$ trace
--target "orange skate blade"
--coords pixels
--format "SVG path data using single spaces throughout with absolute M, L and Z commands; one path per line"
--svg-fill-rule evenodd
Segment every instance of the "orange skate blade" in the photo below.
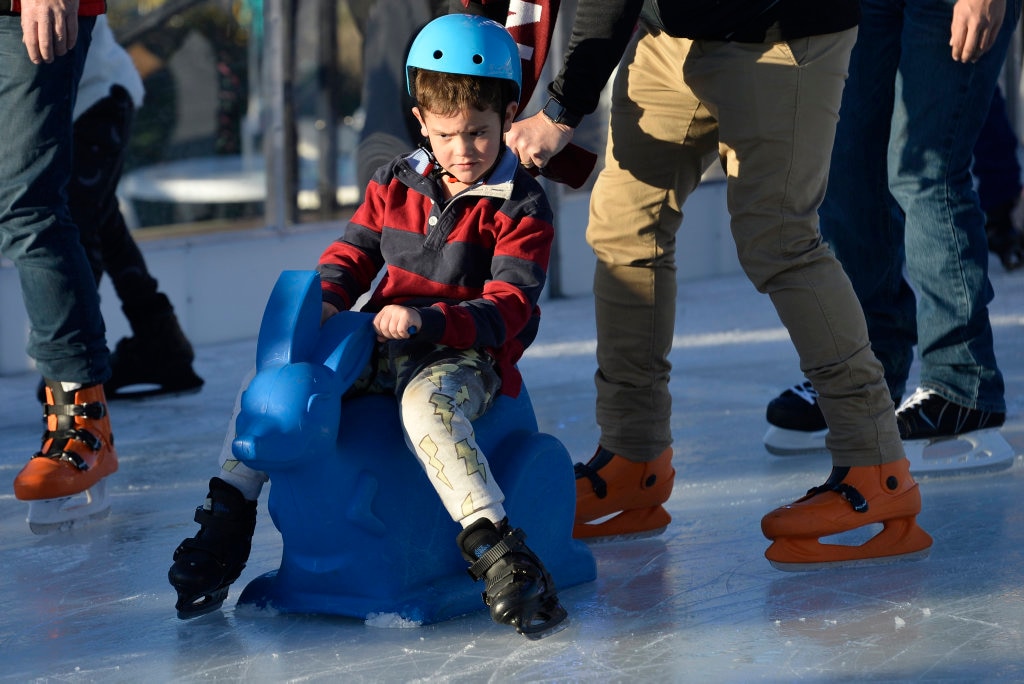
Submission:
M 1014 450 L 997 428 L 973 431 L 950 437 L 930 440 L 909 440 L 904 442 L 904 448 L 910 464 L 910 472 L 915 477 L 931 477 L 998 472 L 1012 467 L 1016 457 Z
M 671 521 L 671 517 L 662 505 L 650 508 L 626 510 L 605 519 L 588 523 L 575 523 L 573 529 L 573 537 L 590 542 L 602 542 L 623 541 L 653 537 L 663 533 Z
M 810 571 L 830 568 L 885 564 L 927 558 L 933 539 L 918 525 L 914 516 L 882 522 L 883 529 L 860 545 L 849 545 L 834 543 L 824 543 L 817 539 L 792 537 L 775 539 L 766 551 L 765 556 L 776 569 L 794 572 Z M 864 527 L 850 532 L 864 531 Z
M 34 534 L 43 535 L 82 527 L 96 520 L 108 517 L 110 510 L 110 502 L 107 493 L 105 480 L 100 480 L 90 488 L 77 494 L 58 498 L 34 500 L 30 501 L 27 519 L 30 529 Z

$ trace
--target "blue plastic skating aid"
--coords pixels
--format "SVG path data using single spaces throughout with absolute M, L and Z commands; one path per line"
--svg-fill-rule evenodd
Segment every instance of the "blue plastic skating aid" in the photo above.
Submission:
M 374 614 L 395 615 L 424 625 L 482 609 L 482 583 L 473 583 L 455 540 L 461 528 L 451 520 L 417 461 L 404 442 L 394 396 L 368 395 L 341 402 L 341 396 L 362 371 L 376 342 L 370 315 L 343 311 L 320 326 L 321 293 L 317 272 L 286 271 L 279 277 L 264 314 L 257 347 L 257 373 L 243 394 L 232 451 L 239 460 L 270 475 L 269 512 L 284 541 L 280 568 L 248 583 L 238 601 L 287 613 L 337 614 L 364 619 Z M 528 545 L 541 558 L 560 590 L 595 579 L 596 563 L 587 546 L 571 537 L 575 505 L 574 474 L 569 454 L 555 437 L 540 432 L 525 388 L 517 399 L 500 395 L 491 410 L 474 423 L 477 439 L 506 498 L 504 503 L 511 523 L 525 531 Z

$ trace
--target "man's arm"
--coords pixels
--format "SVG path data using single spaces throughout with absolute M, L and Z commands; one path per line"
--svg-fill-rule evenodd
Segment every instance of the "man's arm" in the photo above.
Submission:
M 570 39 L 562 68 L 548 89 L 553 102 L 549 101 L 549 112 L 564 110 L 566 117 L 551 118 L 549 114 L 541 112 L 513 124 L 510 132 L 506 136 L 506 142 L 526 167 L 542 167 L 572 140 L 574 127 L 582 116 L 595 110 L 599 101 L 601 92 L 624 53 L 636 24 L 644 0 L 579 0 Z
M 36 64 L 53 62 L 54 58 L 63 56 L 76 45 L 78 33 L 78 16 L 79 0 L 24 0 L 21 4 L 21 21 L 23 33 L 23 41 L 31 61 Z

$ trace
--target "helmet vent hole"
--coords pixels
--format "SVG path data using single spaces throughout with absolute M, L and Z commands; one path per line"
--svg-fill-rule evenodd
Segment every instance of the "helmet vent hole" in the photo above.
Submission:
M 473 63 L 478 65 L 482 63 L 483 63 L 483 58 L 482 56 L 478 54 L 474 54 L 472 58 Z
M 433 58 L 437 60 L 443 59 L 442 58 L 444 53 L 440 50 L 435 50 L 433 53 Z

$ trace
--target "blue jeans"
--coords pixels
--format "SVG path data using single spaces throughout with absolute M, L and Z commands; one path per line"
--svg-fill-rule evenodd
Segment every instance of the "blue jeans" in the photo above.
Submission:
M 95 19 L 80 17 L 77 45 L 70 53 L 48 64 L 36 65 L 29 60 L 22 39 L 20 16 L 0 16 L 0 111 L 4 112 L 6 133 L 0 139 L 0 252 L 16 264 L 30 325 L 28 350 L 45 378 L 96 385 L 109 377 L 108 354 L 97 289 L 86 254 L 68 209 L 67 188 L 72 169 L 72 110 Z
M 987 411 L 1005 411 L 1003 379 L 996 362 L 987 306 L 994 294 L 988 278 L 988 254 L 984 215 L 971 182 L 972 151 L 990 106 L 997 81 L 1020 10 L 1020 0 L 1008 0 L 1006 16 L 996 45 L 975 64 L 954 62 L 949 42 L 954 0 L 862 0 L 863 16 L 843 96 L 826 197 L 820 209 L 821 231 L 849 275 L 865 313 L 872 347 L 885 369 L 887 383 L 894 398 L 904 395 L 915 343 L 920 357 L 920 385 L 958 404 Z

